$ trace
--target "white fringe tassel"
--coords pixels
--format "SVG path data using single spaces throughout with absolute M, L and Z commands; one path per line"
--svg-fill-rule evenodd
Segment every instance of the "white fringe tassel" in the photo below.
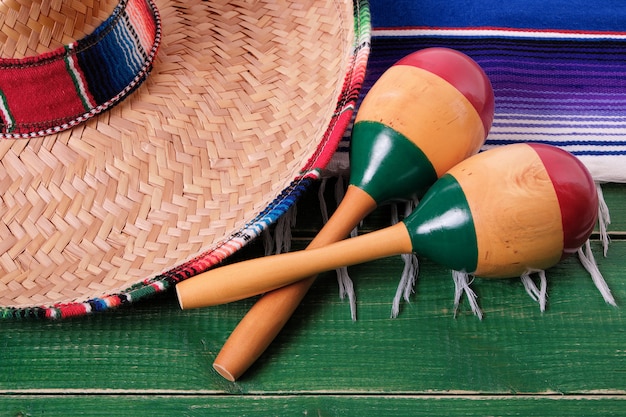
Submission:
M 413 293 L 419 270 L 419 264 L 417 256 L 414 254 L 402 254 L 401 257 L 404 263 L 403 271 L 393 301 L 391 312 L 391 318 L 397 318 L 400 311 L 400 303 L 403 297 L 406 302 L 410 302 L 410 295 Z M 392 224 L 399 223 L 398 209 L 396 204 L 392 204 L 391 209 Z M 404 214 L 405 217 L 409 215 L 417 205 L 417 201 L 407 201 Z
M 353 282 L 348 274 L 348 270 L 345 266 L 336 270 L 340 298 L 343 299 L 347 296 L 349 301 L 352 321 L 356 321 L 356 297 Z M 320 210 L 324 224 L 329 220 L 329 216 L 324 196 L 326 181 L 324 178 L 320 185 L 318 193 L 320 204 Z M 335 199 L 338 206 L 345 194 L 345 187 L 342 175 L 338 176 L 334 191 Z M 351 231 L 350 237 L 354 237 L 357 235 L 357 227 Z
M 328 221 L 329 217 L 326 203 L 324 195 L 327 183 L 327 179 L 326 178 L 322 178 L 318 191 L 318 198 L 320 205 L 320 210 L 324 224 Z
M 469 278 L 469 274 L 465 272 L 452 270 L 452 276 L 454 281 L 455 287 L 454 316 L 456 317 L 461 298 L 465 293 L 472 311 L 478 318 L 482 320 L 483 314 L 478 304 L 476 295 L 470 286 L 471 282 Z
M 295 226 L 297 214 L 297 205 L 292 205 L 285 214 L 278 219 L 274 228 L 273 233 L 268 229 L 266 229 L 262 232 L 265 256 L 288 252 L 291 250 L 292 238 L 292 228 Z
M 582 264 L 590 274 L 595 285 L 601 294 L 607 304 L 617 307 L 617 305 L 613 296 L 596 263 L 589 240 L 588 239 L 583 247 L 579 248 L 578 253 L 579 258 Z
M 357 320 L 356 311 L 356 298 L 353 283 L 348 274 L 348 271 L 346 267 L 343 267 L 336 270 L 338 283 L 339 285 L 340 298 L 343 299 L 347 296 L 349 301 L 351 314 L 351 318 L 354 322 Z
M 523 274 L 520 278 L 527 292 L 533 300 L 539 303 L 541 313 L 545 311 L 547 303 L 547 280 L 545 272 L 546 271 L 540 270 L 539 271 L 530 271 Z M 540 281 L 540 285 L 538 289 L 536 285 L 530 276 L 535 272 L 538 274 Z
M 587 240 L 584 246 L 578 249 L 578 256 L 581 263 L 585 269 L 589 272 L 596 287 L 598 289 L 606 303 L 613 306 L 617 306 L 616 302 L 596 263 L 591 247 L 590 240 Z M 602 189 L 599 183 L 596 187 L 599 201 L 598 222 L 600 238 L 603 248 L 603 254 L 606 258 L 610 241 L 608 233 L 608 225 L 611 223 L 609 210 L 604 198 Z
M 603 253 L 605 257 L 607 256 L 608 248 L 610 242 L 610 238 L 607 230 L 608 226 L 611 222 L 609 210 L 607 205 L 603 196 L 603 192 L 600 185 L 596 183 L 596 187 L 599 201 L 598 224 L 599 226 L 600 240 L 603 246 Z

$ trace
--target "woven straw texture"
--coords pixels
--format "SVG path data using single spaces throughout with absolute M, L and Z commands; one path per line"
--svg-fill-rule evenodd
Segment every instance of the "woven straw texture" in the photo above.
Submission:
M 120 104 L 73 128 L 40 138 L 1 140 L 0 151 L 0 309 L 5 317 L 34 316 L 58 317 L 83 314 L 129 302 L 164 289 L 223 260 L 253 238 L 282 214 L 329 160 L 350 118 L 365 68 L 369 30 L 366 5 L 336 0 L 250 1 L 214 0 L 159 0 L 155 2 L 162 22 L 162 39 L 151 74 L 141 86 Z M 110 1 L 78 2 L 67 0 L 13 0 L 0 3 L 0 38 L 2 59 L 37 55 L 68 44 L 94 30 L 118 4 Z

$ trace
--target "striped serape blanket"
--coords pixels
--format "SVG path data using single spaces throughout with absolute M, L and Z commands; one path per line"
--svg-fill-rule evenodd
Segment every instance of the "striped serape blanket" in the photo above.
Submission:
M 435 46 L 451 47 L 468 54 L 482 66 L 492 82 L 496 101 L 494 122 L 486 143 L 486 148 L 516 142 L 540 142 L 558 146 L 574 154 L 583 161 L 597 181 L 626 182 L 626 64 L 626 33 L 584 33 L 546 30 L 538 31 L 475 28 L 459 29 L 400 28 L 373 30 L 372 49 L 365 94 L 375 79 L 399 58 L 415 50 Z
M 383 72 L 399 59 L 414 51 L 428 47 L 449 47 L 466 53 L 481 65 L 491 80 L 495 96 L 495 114 L 493 126 L 483 149 L 519 142 L 539 142 L 558 146 L 574 154 L 587 166 L 597 183 L 601 197 L 601 182 L 626 182 L 626 4 L 620 0 L 594 1 L 577 0 L 565 1 L 513 0 L 504 4 L 493 0 L 436 2 L 405 0 L 390 2 L 371 0 L 372 42 L 367 74 L 361 94 L 365 95 Z M 595 263 L 588 244 L 579 251 L 581 262 L 590 273 L 608 303 L 615 303 Z M 332 173 L 347 174 L 349 167 L 348 157 L 349 139 L 347 134 L 329 168 Z M 545 274 L 542 270 L 538 275 L 541 285 L 538 289 L 529 277 L 521 277 L 529 293 L 545 308 Z M 480 313 L 467 283 L 467 277 L 455 272 L 454 276 L 457 283 L 457 304 L 461 294 L 466 293 L 476 313 Z M 606 228 L 609 222 L 608 212 L 602 201 L 600 219 L 600 230 L 605 252 L 608 246 Z M 396 315 L 400 294 L 407 298 L 413 282 L 404 276 L 393 307 Z

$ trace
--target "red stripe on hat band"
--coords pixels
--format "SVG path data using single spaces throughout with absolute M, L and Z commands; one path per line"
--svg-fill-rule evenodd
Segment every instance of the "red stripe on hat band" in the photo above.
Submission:
M 1 69 L 2 73 L 0 80 L 0 89 L 5 95 L 10 106 L 10 110 L 17 123 L 24 125 L 34 125 L 43 120 L 55 120 L 64 119 L 69 114 L 82 114 L 86 111 L 80 98 L 76 91 L 75 84 L 70 74 L 67 70 L 65 62 L 62 58 L 64 52 L 60 50 L 58 55 L 60 59 L 51 59 L 37 65 L 17 67 L 6 67 Z

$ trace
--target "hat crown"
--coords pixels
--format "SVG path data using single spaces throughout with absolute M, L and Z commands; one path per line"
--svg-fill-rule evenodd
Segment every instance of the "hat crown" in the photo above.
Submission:
M 72 0 L 14 0 L 0 2 L 0 30 L 0 58 L 10 58 L 19 59 L 39 55 L 62 47 L 82 38 L 91 33 L 110 16 L 119 2 L 115 0 L 76 1 Z

